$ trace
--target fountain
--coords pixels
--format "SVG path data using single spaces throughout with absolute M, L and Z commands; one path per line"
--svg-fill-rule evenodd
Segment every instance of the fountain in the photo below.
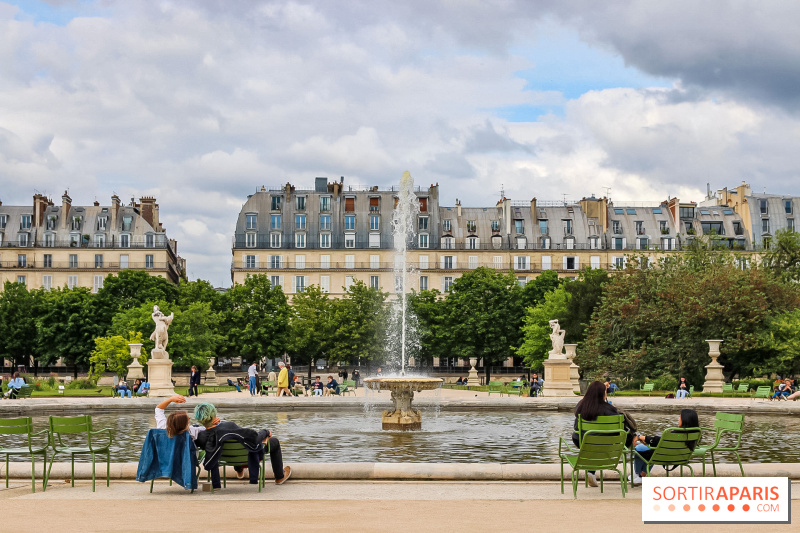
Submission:
M 393 228 L 395 255 L 395 277 L 398 295 L 395 305 L 399 323 L 400 373 L 399 377 L 365 378 L 364 385 L 372 390 L 390 390 L 393 408 L 382 412 L 382 429 L 387 430 L 421 430 L 421 412 L 411 406 L 415 392 L 437 389 L 442 386 L 443 380 L 439 378 L 430 378 L 406 376 L 406 358 L 408 323 L 407 297 L 411 271 L 407 255 L 409 241 L 413 240 L 416 215 L 419 211 L 419 203 L 414 191 L 413 179 L 407 170 L 401 178 L 397 203 L 393 216 Z

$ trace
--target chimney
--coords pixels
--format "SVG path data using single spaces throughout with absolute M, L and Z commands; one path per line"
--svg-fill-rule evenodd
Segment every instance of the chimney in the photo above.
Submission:
M 43 225 L 45 212 L 48 206 L 53 204 L 45 196 L 37 193 L 33 197 L 33 218 L 32 223 L 34 227 L 40 227 Z
M 530 210 L 532 223 L 535 224 L 538 222 L 537 204 L 537 200 L 535 197 L 531 199 L 530 204 Z
M 117 226 L 117 221 L 119 208 L 121 203 L 120 199 L 115 193 L 111 198 L 111 226 L 110 226 L 112 230 L 116 230 Z
M 157 210 L 154 197 L 141 197 L 140 200 L 141 205 L 140 208 L 140 214 L 145 221 L 154 229 L 156 229 L 157 223 Z
M 71 199 L 66 190 L 63 196 L 62 194 L 62 204 L 61 213 L 62 225 L 62 229 L 68 229 L 69 225 L 69 218 L 71 206 Z
M 457 215 L 457 217 L 461 218 L 462 214 L 461 204 L 460 200 L 456 199 Z

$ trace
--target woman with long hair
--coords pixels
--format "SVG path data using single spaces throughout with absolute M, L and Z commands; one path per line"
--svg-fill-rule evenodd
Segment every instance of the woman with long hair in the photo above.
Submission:
M 660 436 L 646 436 L 641 434 L 634 437 L 633 442 L 636 451 L 645 459 L 649 460 L 653 453 L 652 448 L 656 447 L 660 440 Z M 683 409 L 680 414 L 678 427 L 683 428 L 700 428 L 699 418 L 697 412 L 692 409 Z M 633 483 L 641 483 L 641 478 L 649 474 L 645 469 L 645 461 L 636 455 L 634 458 L 634 472 Z M 688 441 L 684 443 L 691 451 L 695 448 L 697 441 Z
M 186 411 L 176 411 L 166 417 L 165 410 L 171 403 L 186 403 L 186 398 L 180 395 L 176 395 L 165 400 L 158 404 L 155 409 L 155 417 L 157 429 L 166 429 L 169 437 L 173 438 L 178 435 L 187 431 L 189 432 L 192 439 L 196 440 L 199 433 L 206 428 L 199 426 L 191 426 L 189 415 Z

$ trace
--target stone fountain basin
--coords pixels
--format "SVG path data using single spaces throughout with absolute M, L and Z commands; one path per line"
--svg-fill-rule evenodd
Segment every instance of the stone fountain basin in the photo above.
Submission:
M 416 392 L 441 388 L 443 384 L 443 379 L 439 378 L 409 377 L 394 377 L 390 378 L 367 378 L 363 380 L 365 386 L 373 390 L 410 390 Z

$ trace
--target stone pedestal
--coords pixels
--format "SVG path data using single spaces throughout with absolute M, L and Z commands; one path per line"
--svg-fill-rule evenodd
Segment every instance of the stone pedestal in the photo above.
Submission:
M 477 363 L 477 358 L 471 358 L 469 359 L 471 367 L 468 373 L 468 386 L 480 386 L 480 380 L 478 376 L 478 373 L 475 366 Z
M 148 373 L 148 380 L 150 384 L 150 390 L 149 395 L 155 397 L 167 397 L 175 395 L 174 389 L 171 378 L 171 374 L 173 363 L 169 358 L 168 353 L 164 350 L 153 350 L 151 353 L 151 359 L 147 361 Z
M 145 379 L 143 371 L 143 367 L 138 361 L 138 359 L 141 355 L 141 350 L 142 344 L 134 343 L 129 343 L 129 346 L 132 359 L 132 363 L 127 366 L 128 370 L 126 378 L 128 380 Z
M 579 379 L 580 381 L 579 366 L 573 362 L 576 355 L 577 344 L 564 344 L 566 358 L 570 361 L 570 380 L 573 386 L 573 391 L 580 394 L 580 386 Z
M 722 340 L 706 340 L 705 342 L 709 343 L 709 355 L 712 360 L 710 364 L 705 366 L 706 372 L 705 381 L 703 385 L 703 392 L 722 393 L 725 382 L 723 371 L 723 366 L 716 361 L 720 354 L 719 347 Z
M 205 385 L 214 386 L 218 385 L 216 374 L 216 372 L 213 368 L 213 364 L 215 360 L 214 358 L 209 358 L 209 367 L 206 372 Z
M 543 362 L 544 368 L 544 387 L 541 395 L 547 397 L 574 397 L 574 387 L 570 377 L 570 373 L 571 361 L 565 358 L 563 359 L 548 359 Z
M 413 390 L 392 390 L 391 396 L 394 406 L 392 410 L 383 411 L 382 416 L 382 430 L 401 430 L 408 431 L 421 429 L 421 413 L 411 406 L 414 394 Z

